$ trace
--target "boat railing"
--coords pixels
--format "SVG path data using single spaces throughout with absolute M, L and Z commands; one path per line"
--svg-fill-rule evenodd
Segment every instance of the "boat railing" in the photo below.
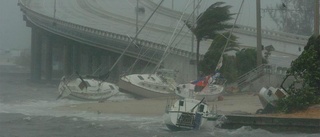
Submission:
M 220 85 L 224 86 L 226 84 L 227 80 L 224 78 L 217 78 L 216 77 L 215 82 L 209 83 L 209 85 Z

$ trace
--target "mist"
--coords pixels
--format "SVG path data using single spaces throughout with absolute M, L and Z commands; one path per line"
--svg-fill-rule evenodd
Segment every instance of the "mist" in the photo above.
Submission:
M 31 28 L 27 27 L 25 21 L 23 21 L 22 13 L 17 5 L 17 0 L 2 0 L 0 6 L 0 49 L 21 49 L 30 48 L 31 40 Z M 244 3 L 243 9 L 240 14 L 237 24 L 245 25 L 248 26 L 255 27 L 256 22 L 255 7 L 255 0 L 246 0 Z M 268 13 L 261 12 L 262 20 L 262 29 L 277 30 L 277 28 L 274 23 L 267 14 Z M 235 0 L 225 0 L 226 4 L 232 6 L 231 11 L 233 13 L 237 13 L 241 3 L 241 0 L 233 1 Z M 261 7 L 262 9 L 268 6 L 272 6 L 281 1 L 279 0 L 262 0 L 261 3 Z M 182 12 L 185 7 L 185 1 L 174 1 L 174 9 Z M 200 8 L 200 12 L 205 10 L 209 6 L 213 3 L 219 0 L 209 1 L 204 0 Z M 162 4 L 167 7 L 172 7 L 172 0 L 166 1 Z
M 1 0 L 0 9 L 0 49 L 23 49 L 30 48 L 31 40 L 31 29 L 27 27 L 26 28 L 26 23 L 27 22 L 23 21 L 22 13 L 20 10 L 19 6 L 17 5 L 18 1 L 16 0 Z

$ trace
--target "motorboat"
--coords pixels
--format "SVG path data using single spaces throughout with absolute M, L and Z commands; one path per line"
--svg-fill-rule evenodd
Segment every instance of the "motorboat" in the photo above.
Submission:
M 199 100 L 188 98 L 184 98 L 186 99 L 180 99 L 176 101 L 172 104 L 168 103 L 165 110 L 164 118 L 164 122 L 168 129 L 175 131 L 184 130 L 193 130 L 193 129 L 197 130 L 201 128 L 204 125 L 211 113 L 209 109 L 207 104 L 204 101 L 204 97 L 201 101 Z
M 263 109 L 259 109 L 255 112 L 258 114 L 272 113 L 274 112 L 276 107 L 276 103 L 279 99 L 284 98 L 288 96 L 289 96 L 287 92 L 283 89 L 281 88 L 267 87 L 269 88 L 263 87 L 262 87 L 259 92 L 258 96 L 261 103 L 263 107 Z

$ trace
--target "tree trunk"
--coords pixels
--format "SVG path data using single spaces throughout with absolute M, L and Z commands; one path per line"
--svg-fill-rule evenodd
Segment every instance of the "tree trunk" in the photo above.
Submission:
M 198 79 L 200 75 L 200 72 L 198 68 L 199 68 L 199 58 L 200 54 L 199 56 L 200 41 L 201 40 L 197 39 L 197 43 L 196 56 L 196 65 L 197 75 Z

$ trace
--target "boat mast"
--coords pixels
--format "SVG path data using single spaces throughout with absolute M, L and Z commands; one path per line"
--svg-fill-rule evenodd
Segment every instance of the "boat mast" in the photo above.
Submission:
M 139 0 L 137 0 L 136 7 L 135 11 L 136 9 L 136 32 L 137 34 L 139 30 L 138 25 L 138 20 L 139 6 Z
M 156 8 L 152 13 L 147 20 L 139 30 L 136 34 L 135 36 L 130 42 L 119 57 L 118 58 L 111 68 L 109 69 L 107 73 L 100 77 L 104 77 L 104 81 L 105 80 L 108 78 L 110 73 L 114 68 L 120 60 L 124 54 L 132 44 L 137 38 L 139 34 L 140 34 L 142 30 L 150 20 L 151 18 L 163 2 L 165 0 L 161 0 L 161 1 L 157 6 Z
M 222 65 L 223 56 L 223 52 L 224 53 L 226 48 L 229 44 L 230 39 L 233 31 L 236 25 L 236 23 L 240 14 L 240 12 L 242 8 L 244 1 L 245 0 L 242 0 L 241 4 L 239 9 L 235 20 L 232 27 L 231 31 L 228 36 L 227 39 L 226 43 L 221 54 L 218 62 L 216 66 L 215 71 L 219 70 Z
M 183 29 L 186 24 L 184 23 L 180 29 L 178 33 L 176 33 L 178 25 L 180 24 L 177 24 L 169 41 L 166 48 L 163 53 L 162 57 L 159 62 L 154 69 L 153 72 L 154 73 L 158 70 L 161 64 L 164 60 L 170 53 L 171 52 L 167 53 L 169 49 L 171 49 L 174 41 L 177 39 L 178 35 L 179 33 L 180 34 L 181 33 Z M 189 17 L 185 20 L 189 20 L 192 19 L 192 15 L 194 14 L 195 10 L 194 8 L 192 12 Z M 178 22 L 180 22 L 182 20 L 183 16 L 182 14 Z M 197 3 L 197 8 L 199 5 L 202 1 L 203 0 L 201 0 Z M 177 35 L 176 35 L 174 34 L 178 34 Z

